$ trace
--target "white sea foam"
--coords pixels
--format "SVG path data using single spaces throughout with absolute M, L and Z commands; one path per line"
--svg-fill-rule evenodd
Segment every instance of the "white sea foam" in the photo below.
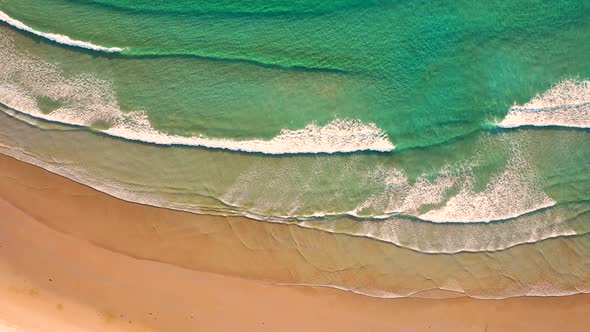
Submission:
M 459 185 L 462 176 L 452 172 L 449 166 L 445 166 L 432 180 L 426 173 L 419 177 L 411 184 L 405 173 L 397 169 L 389 169 L 379 168 L 375 171 L 370 173 L 368 177 L 372 178 L 370 182 L 382 182 L 384 186 L 380 193 L 373 195 L 349 213 L 354 216 L 363 216 L 372 215 L 377 211 L 378 214 L 385 216 L 391 216 L 397 214 L 412 215 L 417 216 L 419 208 L 430 205 L 439 204 L 443 202 L 446 193 Z
M 376 151 L 385 152 L 393 150 L 395 146 L 389 141 L 385 132 L 372 123 L 367 124 L 355 119 L 335 119 L 323 126 L 312 123 L 301 129 L 282 129 L 278 135 L 270 140 L 256 139 L 244 140 L 222 139 L 195 136 L 189 137 L 166 134 L 152 127 L 146 113 L 140 110 L 129 112 L 121 112 L 110 82 L 87 75 L 81 75 L 70 78 L 65 78 L 59 67 L 45 62 L 25 52 L 14 53 L 12 41 L 6 37 L 1 37 L 0 45 L 0 102 L 11 108 L 34 117 L 50 121 L 79 126 L 91 126 L 98 122 L 106 122 L 111 126 L 102 132 L 113 136 L 150 143 L 165 145 L 184 145 L 272 154 L 317 153 L 333 153 L 363 151 Z M 62 104 L 58 108 L 48 113 L 43 113 L 36 102 L 41 96 Z
M 534 172 L 526 158 L 519 155 L 519 151 L 515 149 L 512 156 L 509 160 L 506 168 L 502 173 L 491 178 L 483 192 L 475 192 L 473 188 L 474 184 L 472 178 L 466 178 L 460 192 L 448 200 L 443 207 L 429 211 L 419 216 L 420 219 L 435 222 L 488 222 L 513 218 L 557 204 L 542 189 L 539 180 L 535 179 Z
M 16 28 L 33 34 L 61 44 L 89 49 L 97 51 L 110 52 L 110 53 L 123 51 L 123 48 L 115 47 L 106 47 L 93 44 L 89 42 L 81 41 L 72 39 L 65 35 L 50 33 L 43 32 L 36 30 L 17 20 L 8 16 L 5 12 L 0 11 L 0 20 Z
M 478 163 L 477 158 L 458 165 L 446 165 L 434 176 L 426 174 L 418 177 L 412 185 L 402 170 L 392 169 L 377 169 L 371 176 L 384 183 L 384 188 L 380 193 L 373 195 L 348 214 L 358 216 L 371 216 L 375 214 L 392 216 L 396 214 L 415 216 L 422 220 L 437 223 L 455 222 L 468 223 L 488 222 L 513 218 L 554 205 L 556 202 L 545 194 L 540 182 L 522 149 L 512 142 L 513 147 L 506 167 L 503 172 L 492 177 L 484 190 L 480 192 L 475 190 L 474 166 Z M 419 212 L 426 208 L 431 208 L 426 212 Z M 430 206 L 440 206 L 434 209 Z
M 590 81 L 575 79 L 573 78 L 562 81 L 543 94 L 537 95 L 527 103 L 523 105 L 516 105 L 512 106 L 505 118 L 497 125 L 500 127 L 507 128 L 511 128 L 523 126 L 557 126 L 581 128 L 590 128 Z
M 226 139 L 215 139 L 200 137 L 186 137 L 165 134 L 152 128 L 144 112 L 132 112 L 125 115 L 123 121 L 116 121 L 115 125 L 104 132 L 110 135 L 151 143 L 170 145 L 174 144 L 195 146 L 271 154 L 320 153 L 333 153 L 363 151 L 378 151 L 383 152 L 392 151 L 395 147 L 388 139 L 386 134 L 374 124 L 365 124 L 358 120 L 344 119 L 335 119 L 323 127 L 314 123 L 307 125 L 304 129 L 292 130 L 282 129 L 279 135 L 269 140 L 254 139 L 241 141 Z
M 482 166 L 481 156 L 486 156 L 490 150 L 496 154 L 503 137 L 496 135 L 485 135 L 472 158 L 455 164 L 448 164 L 435 173 L 422 174 L 412 182 L 403 170 L 377 164 L 369 168 L 351 158 L 331 164 L 331 159 L 318 159 L 309 161 L 303 168 L 310 170 L 303 175 L 288 161 L 266 161 L 253 164 L 250 169 L 241 174 L 220 198 L 223 203 L 238 210 L 248 207 L 248 213 L 258 216 L 257 219 L 274 218 L 286 220 L 294 218 L 313 221 L 321 217 L 349 215 L 353 217 L 384 220 L 396 216 L 411 217 L 432 223 L 486 223 L 516 218 L 532 212 L 553 206 L 557 203 L 544 192 L 541 178 L 537 174 L 530 160 L 534 156 L 528 155 L 526 136 L 512 137 L 504 141 L 503 147 L 510 148 L 507 152 L 507 163 L 504 169 L 489 178 L 487 186 L 479 190 L 476 186 L 476 177 Z M 340 197 L 347 197 L 343 187 L 357 192 L 361 187 L 368 196 L 354 208 L 349 210 L 349 206 L 341 203 Z M 314 200 L 308 193 L 315 188 L 323 188 L 333 194 L 324 198 L 324 203 L 331 209 L 313 210 Z M 546 231 L 540 238 L 549 236 Z M 339 176 L 327 174 L 326 170 Z
M 451 254 L 463 252 L 475 252 L 504 250 L 521 244 L 532 243 L 552 238 L 577 235 L 576 231 L 567 224 L 564 210 L 560 208 L 541 211 L 523 216 L 508 223 L 494 223 L 486 226 L 479 223 L 449 224 L 434 224 L 393 217 L 386 220 L 375 222 L 360 222 L 351 235 L 362 236 L 392 243 L 398 246 L 425 253 L 442 253 Z
M 580 294 L 589 294 L 590 290 L 566 289 L 562 289 L 550 284 L 538 284 L 530 287 L 524 286 L 515 293 L 504 293 L 493 296 L 480 294 L 471 294 L 459 288 L 436 287 L 429 289 L 424 289 L 415 291 L 405 294 L 389 292 L 380 290 L 346 287 L 330 284 L 296 283 L 271 283 L 278 286 L 331 288 L 350 292 L 356 294 L 374 298 L 392 299 L 395 298 L 434 298 L 439 299 L 465 297 L 480 299 L 504 299 L 516 297 L 536 297 L 559 296 L 568 296 Z M 448 296 L 436 296 L 438 297 L 424 296 L 423 294 L 434 291 L 441 291 Z

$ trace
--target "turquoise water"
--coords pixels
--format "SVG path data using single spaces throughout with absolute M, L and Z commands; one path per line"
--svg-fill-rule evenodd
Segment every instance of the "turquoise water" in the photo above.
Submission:
M 68 1 L 0 0 L 0 102 L 4 111 L 0 127 L 0 152 L 41 166 L 124 199 L 199 213 L 237 215 L 374 238 L 423 253 L 489 252 L 558 237 L 575 237 L 589 232 L 590 186 L 590 135 L 590 3 L 583 1 L 449 1 L 427 2 L 391 1 L 184 1 L 167 2 L 106 0 Z M 568 289 L 584 289 L 580 284 L 567 284 Z M 569 293 L 567 289 L 556 289 L 553 294 Z

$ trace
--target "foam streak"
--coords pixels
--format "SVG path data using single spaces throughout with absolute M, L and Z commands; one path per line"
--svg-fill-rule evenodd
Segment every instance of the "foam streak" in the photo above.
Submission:
M 98 45 L 93 44 L 89 42 L 81 41 L 72 39 L 65 35 L 50 33 L 43 32 L 36 30 L 17 20 L 12 18 L 0 10 L 0 20 L 16 28 L 33 34 L 55 42 L 61 44 L 72 46 L 79 47 L 96 51 L 108 52 L 110 53 L 119 52 L 123 51 L 123 48 L 113 47 L 106 47 Z
M 371 151 L 388 152 L 396 147 L 390 142 L 385 132 L 373 123 L 365 123 L 355 119 L 335 119 L 322 126 L 316 123 L 311 123 L 300 129 L 282 129 L 273 139 L 248 139 L 242 140 L 204 137 L 200 135 L 190 136 L 173 135 L 160 131 L 152 126 L 145 111 L 139 110 L 124 113 L 120 108 L 111 82 L 88 75 L 82 75 L 66 78 L 60 68 L 24 52 L 14 52 L 14 40 L 0 35 L 0 67 L 0 102 L 13 110 L 36 118 L 58 123 L 87 127 L 97 123 L 108 124 L 108 129 L 101 130 L 106 134 L 130 140 L 162 145 L 182 145 L 270 154 L 329 153 L 346 153 L 360 151 Z M 40 108 L 38 101 L 39 96 L 59 103 L 57 108 L 44 113 Z
M 590 128 L 590 81 L 581 81 L 577 79 L 568 79 L 557 84 L 542 95 L 537 95 L 527 103 L 523 105 L 515 105 L 511 107 L 509 113 L 497 126 L 504 128 L 512 128 L 524 126 L 554 126 L 578 128 Z

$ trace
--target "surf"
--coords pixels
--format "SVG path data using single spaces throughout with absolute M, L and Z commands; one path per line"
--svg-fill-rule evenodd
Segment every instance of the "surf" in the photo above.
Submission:
M 241 212 L 237 210 L 210 210 L 194 206 L 180 205 L 141 188 L 130 188 L 125 184 L 104 180 L 102 176 L 73 165 L 64 166 L 58 163 L 44 161 L 38 156 L 17 146 L 0 144 L 0 152 L 17 159 L 38 166 L 115 197 L 126 201 L 193 213 L 232 216 L 242 216 L 261 222 L 291 224 L 330 233 L 344 234 L 386 242 L 399 247 L 426 254 L 453 254 L 467 252 L 491 252 L 505 250 L 516 246 L 530 244 L 554 238 L 575 236 L 585 234 L 575 229 L 571 220 L 587 211 L 587 206 L 582 203 L 560 205 L 509 220 L 505 222 L 440 224 L 402 216 L 391 216 L 384 220 L 352 219 L 345 215 L 335 216 L 317 215 L 306 219 L 291 217 L 285 218 Z M 342 226 L 348 223 L 356 224 L 352 230 Z M 567 214 L 573 208 L 578 214 Z
M 45 39 L 45 40 L 68 46 L 81 48 L 98 52 L 115 53 L 128 57 L 137 58 L 172 57 L 185 56 L 211 60 L 215 61 L 238 62 L 248 63 L 264 67 L 269 67 L 287 70 L 297 70 L 318 71 L 340 73 L 346 73 L 350 71 L 346 68 L 326 65 L 320 66 L 312 62 L 299 61 L 294 59 L 288 61 L 277 58 L 275 59 L 267 57 L 257 56 L 234 55 L 215 52 L 207 52 L 203 50 L 195 49 L 191 50 L 183 49 L 174 50 L 166 49 L 162 50 L 155 48 L 108 47 L 94 44 L 88 41 L 76 40 L 66 35 L 40 31 L 33 28 L 18 20 L 11 17 L 4 12 L 0 10 L 0 21 L 1 21 L 15 28 Z
M 570 78 L 556 84 L 550 89 L 542 94 L 538 94 L 529 101 L 523 105 L 513 105 L 504 119 L 496 125 L 501 128 L 514 128 L 526 126 L 545 127 L 551 127 L 590 128 L 590 81 L 576 78 Z
M 318 154 L 349 153 L 363 151 L 388 152 L 395 150 L 395 145 L 390 142 L 386 133 L 372 123 L 366 124 L 354 119 L 335 119 L 323 126 L 313 123 L 309 124 L 303 128 L 294 130 L 282 129 L 278 135 L 269 140 L 256 139 L 246 140 L 218 139 L 196 136 L 189 137 L 167 134 L 153 128 L 150 123 L 147 114 L 141 111 L 125 113 L 118 111 L 110 113 L 86 113 L 76 110 L 61 108 L 45 114 L 38 109 L 35 100 L 6 86 L 0 86 L 0 102 L 15 111 L 40 119 L 63 124 L 92 128 L 96 131 L 112 136 L 128 140 L 161 145 L 179 145 L 274 155 L 293 154 Z M 96 127 L 103 124 L 109 129 L 101 129 Z
M 88 75 L 80 75 L 66 78 L 60 68 L 28 54 L 11 52 L 14 42 L 5 35 L 0 40 L 0 61 L 0 78 L 6 78 L 0 85 L 0 103 L 16 111 L 38 119 L 56 123 L 90 128 L 94 131 L 123 139 L 159 145 L 179 145 L 274 155 L 291 154 L 319 154 L 348 153 L 362 151 L 389 152 L 394 150 L 395 146 L 389 139 L 387 134 L 374 123 L 364 123 L 358 119 L 342 118 L 335 118 L 323 125 L 313 122 L 299 129 L 281 129 L 277 135 L 270 140 L 260 139 L 249 139 L 241 140 L 226 138 L 211 138 L 203 135 L 193 136 L 182 136 L 165 133 L 153 127 L 145 111 L 137 110 L 126 112 L 121 111 L 111 82 Z M 51 109 L 41 109 L 39 98 L 43 98 L 56 105 Z M 9 79 L 14 75 L 26 78 L 19 82 L 13 82 Z M 67 104 L 62 105 L 59 100 L 74 101 L 72 105 Z
M 123 52 L 124 48 L 114 47 L 107 47 L 93 44 L 89 42 L 72 39 L 68 36 L 60 34 L 49 33 L 36 30 L 20 21 L 12 18 L 2 11 L 0 11 L 0 21 L 1 21 L 15 28 L 35 35 L 57 43 L 69 46 L 78 47 L 95 51 L 113 53 Z

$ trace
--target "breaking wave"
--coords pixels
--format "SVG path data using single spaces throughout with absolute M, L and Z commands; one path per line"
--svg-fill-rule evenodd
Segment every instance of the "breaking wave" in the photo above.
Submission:
M 367 124 L 355 119 L 335 119 L 323 126 L 312 123 L 301 129 L 282 129 L 278 135 L 270 140 L 256 139 L 242 140 L 210 138 L 202 136 L 183 136 L 167 134 L 152 127 L 145 111 L 121 112 L 110 82 L 87 75 L 81 75 L 71 78 L 65 78 L 60 68 L 24 53 L 18 54 L 11 52 L 12 40 L 3 36 L 0 40 L 0 80 L 0 103 L 19 112 L 44 120 L 71 125 L 90 127 L 109 135 L 131 140 L 163 145 L 182 145 L 270 154 L 325 153 L 344 153 L 360 151 L 371 151 L 386 152 L 394 150 L 395 146 L 390 142 L 385 132 L 372 123 Z M 39 98 L 43 98 L 56 105 L 53 109 L 43 111 L 39 105 Z M 16 82 L 13 77 L 20 78 Z
M 90 42 L 75 40 L 65 35 L 44 32 L 36 30 L 17 20 L 12 18 L 0 10 L 0 20 L 16 28 L 50 40 L 60 44 L 83 48 L 92 50 L 112 53 L 115 52 L 120 52 L 124 50 L 123 48 L 113 47 L 106 47 L 90 43 Z
M 500 127 L 505 128 L 512 128 L 524 126 L 553 126 L 579 128 L 590 128 L 590 81 L 572 78 L 563 81 L 555 85 L 549 90 L 542 94 L 537 95 L 527 103 L 523 105 L 513 105 L 504 119 L 496 125 Z

